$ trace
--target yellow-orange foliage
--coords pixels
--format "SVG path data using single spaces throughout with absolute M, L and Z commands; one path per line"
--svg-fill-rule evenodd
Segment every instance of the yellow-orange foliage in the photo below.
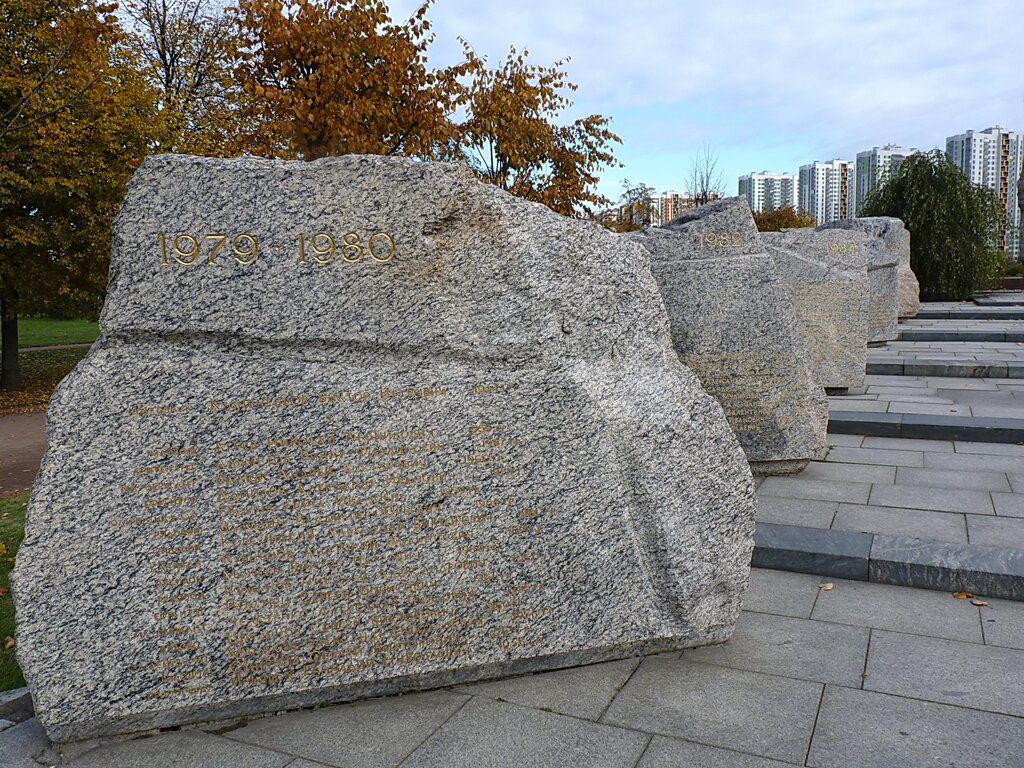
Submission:
M 227 43 L 235 64 L 235 78 L 248 97 L 242 111 L 243 124 L 236 148 L 264 155 L 309 159 L 350 153 L 395 154 L 435 158 L 449 151 L 458 131 L 448 118 L 465 94 L 457 79 L 475 66 L 471 60 L 439 71 L 428 68 L 425 50 L 431 39 L 426 13 L 431 1 L 425 2 L 404 25 L 392 24 L 386 4 L 377 0 L 241 0 L 235 13 L 236 36 Z
M 599 115 L 591 115 L 564 126 L 554 123 L 557 114 L 572 104 L 563 91 L 575 91 L 577 86 L 568 81 L 562 68 L 568 60 L 558 61 L 548 68 L 526 63 L 527 52 L 511 48 L 502 67 L 491 70 L 479 65 L 469 88 L 466 121 L 461 125 L 462 141 L 468 160 L 482 179 L 518 195 L 544 204 L 565 215 L 582 215 L 589 204 L 605 204 L 610 201 L 593 191 L 601 166 L 616 164 L 609 145 L 621 140 L 608 129 L 609 119 Z
M 786 228 L 795 228 L 812 227 L 816 225 L 816 221 L 812 215 L 807 212 L 792 206 L 788 206 L 767 212 L 753 212 L 753 218 L 759 231 L 779 231 Z

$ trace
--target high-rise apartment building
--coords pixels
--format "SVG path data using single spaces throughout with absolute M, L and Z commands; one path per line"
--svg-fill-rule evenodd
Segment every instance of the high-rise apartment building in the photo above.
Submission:
M 741 176 L 738 181 L 738 192 L 740 196 L 745 197 L 753 212 L 767 212 L 780 208 L 790 206 L 797 206 L 799 195 L 799 179 L 797 175 L 764 171 L 760 173 L 752 173 Z
M 950 161 L 957 166 L 975 183 L 988 187 L 995 192 L 1006 212 L 1005 226 L 999 234 L 999 247 L 1015 260 L 1020 258 L 1021 251 L 1020 242 L 1021 213 L 1017 205 L 1017 191 L 1016 181 L 1020 177 L 1022 164 L 1023 137 L 998 125 L 982 131 L 971 131 L 946 138 L 946 154 Z
M 799 170 L 799 207 L 811 214 L 819 224 L 849 218 L 855 215 L 856 193 L 854 175 L 854 164 L 846 160 L 834 159 L 827 162 L 816 162 L 801 166 Z
M 859 215 L 867 195 L 879 185 L 888 179 L 906 157 L 919 152 L 915 147 L 910 149 L 890 144 L 880 148 L 876 146 L 870 150 L 859 152 L 856 157 L 856 185 L 855 194 L 857 215 Z

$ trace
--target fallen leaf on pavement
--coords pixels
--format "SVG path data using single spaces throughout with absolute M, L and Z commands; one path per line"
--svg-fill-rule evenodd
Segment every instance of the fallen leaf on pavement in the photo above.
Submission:
M 15 646 L 15 639 L 9 636 L 5 636 L 3 646 L 4 650 L 9 650 Z
M 834 587 L 833 583 L 818 584 L 820 590 L 825 591 L 831 591 Z
M 970 604 L 977 606 L 985 606 L 989 605 L 989 603 L 985 601 L 982 600 L 972 599 Z
M 959 599 L 966 599 L 973 598 L 975 594 L 968 592 L 962 591 L 952 593 L 952 597 Z

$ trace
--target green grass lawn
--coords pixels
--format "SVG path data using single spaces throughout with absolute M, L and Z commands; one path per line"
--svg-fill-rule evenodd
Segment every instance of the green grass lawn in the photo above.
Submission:
M 99 334 L 98 323 L 81 320 L 63 320 L 43 319 L 32 317 L 20 317 L 18 321 L 19 347 L 47 346 L 63 344 L 82 343 L 90 343 L 96 340 Z
M 25 510 L 29 495 L 28 490 L 18 494 L 0 499 L 0 691 L 10 690 L 25 685 L 24 679 L 16 661 L 14 647 L 6 648 L 10 644 L 7 638 L 14 638 L 15 617 L 12 597 L 10 592 L 9 575 L 14 566 L 15 555 L 23 537 Z
M 19 391 L 10 391 L 0 390 L 0 414 L 7 412 L 20 412 L 44 409 L 50 398 L 53 389 L 88 352 L 88 347 L 24 352 L 20 353 L 21 376 L 23 389 Z

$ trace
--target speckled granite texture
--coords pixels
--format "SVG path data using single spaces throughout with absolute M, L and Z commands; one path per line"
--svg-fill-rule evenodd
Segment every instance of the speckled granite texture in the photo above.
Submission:
M 661 289 L 671 323 L 673 343 L 682 360 L 699 377 L 705 389 L 719 400 L 755 471 L 776 474 L 798 472 L 824 449 L 828 415 L 825 394 L 811 372 L 809 356 L 788 298 L 771 258 L 766 254 L 746 200 L 732 196 L 689 211 L 662 227 L 652 228 L 630 235 L 651 252 L 652 268 Z
M 821 225 L 819 229 L 842 229 L 862 232 L 870 236 L 866 246 L 869 294 L 868 325 L 868 342 L 879 342 L 896 340 L 899 334 L 897 329 L 898 319 L 902 314 L 900 310 L 901 292 L 909 296 L 908 279 L 903 273 L 908 270 L 916 291 L 917 281 L 909 266 L 909 235 L 901 220 L 891 217 L 866 217 L 832 222 Z M 906 261 L 905 271 L 903 267 L 904 252 Z
M 864 381 L 867 349 L 868 317 L 867 235 L 859 231 L 802 228 L 762 233 L 762 239 L 790 298 L 819 382 L 823 387 L 839 389 L 862 386 Z
M 465 166 L 355 155 L 309 163 L 160 156 L 149 158 L 133 178 L 116 222 L 111 280 L 98 343 L 56 391 L 48 413 L 49 447 L 33 494 L 14 579 L 19 659 L 33 692 L 37 714 L 53 739 L 63 741 L 428 687 L 723 641 L 731 634 L 748 577 L 755 505 L 749 468 L 720 408 L 672 351 L 667 318 L 644 249 L 589 223 L 568 219 L 475 181 Z

